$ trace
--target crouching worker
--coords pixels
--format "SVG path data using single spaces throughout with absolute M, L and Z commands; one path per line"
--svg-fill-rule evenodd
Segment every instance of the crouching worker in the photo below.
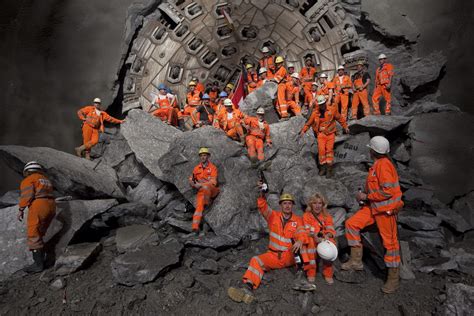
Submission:
M 55 215 L 56 204 L 53 194 L 53 187 L 50 181 L 44 173 L 40 164 L 34 161 L 26 163 L 23 172 L 24 178 L 20 186 L 21 193 L 19 205 L 19 212 L 17 217 L 20 222 L 24 217 L 24 210 L 28 207 L 27 226 L 27 242 L 33 258 L 34 262 L 33 264 L 23 269 L 26 273 L 35 273 L 43 271 L 45 258 L 43 238 L 51 222 Z
M 309 236 L 308 245 L 302 252 L 307 252 L 310 260 L 308 265 L 305 265 L 305 269 L 309 283 L 314 283 L 317 270 L 316 260 L 317 260 L 317 245 L 327 239 L 335 245 L 335 231 L 332 217 L 327 210 L 327 201 L 321 193 L 316 193 L 311 196 L 308 202 L 308 206 L 303 216 L 303 221 L 306 229 Z M 333 277 L 333 266 L 331 261 L 323 260 L 323 265 L 322 274 L 327 284 L 331 286 L 334 282 Z
M 211 200 L 219 194 L 219 188 L 217 187 L 218 171 L 217 167 L 209 161 L 210 153 L 208 148 L 202 147 L 199 151 L 200 162 L 194 169 L 192 175 L 189 179 L 189 184 L 194 188 L 198 190 L 196 200 L 196 206 L 192 222 L 192 228 L 194 235 L 197 235 L 199 232 L 204 210 L 211 204 Z
M 375 223 L 379 231 L 386 252 L 384 258 L 385 264 L 388 269 L 388 275 L 387 280 L 382 289 L 384 293 L 388 294 L 396 292 L 399 288 L 400 250 L 397 231 L 397 214 L 403 206 L 402 195 L 397 172 L 388 155 L 390 150 L 390 146 L 388 140 L 381 136 L 375 136 L 370 141 L 369 145 L 371 157 L 376 161 L 370 169 L 366 181 L 365 193 L 360 192 L 356 195 L 356 199 L 365 205 L 345 222 L 346 236 L 348 244 L 351 248 L 351 256 L 349 261 L 341 265 L 341 270 L 363 270 L 363 266 L 362 259 L 363 251 L 360 234 L 360 230 Z
M 268 249 L 266 253 L 253 257 L 250 261 L 249 266 L 243 277 L 243 285 L 241 288 L 229 287 L 228 294 L 231 299 L 237 302 L 251 303 L 254 299 L 253 291 L 259 287 L 265 271 L 269 271 L 273 269 L 278 269 L 295 266 L 295 256 L 302 248 L 303 244 L 307 244 L 307 235 L 301 218 L 293 213 L 294 199 L 291 194 L 282 194 L 279 201 L 280 205 L 280 211 L 272 210 L 268 206 L 266 198 L 263 192 L 263 183 L 260 181 L 258 185 L 261 192 L 260 196 L 257 200 L 257 205 L 260 212 L 267 222 L 270 233 Z

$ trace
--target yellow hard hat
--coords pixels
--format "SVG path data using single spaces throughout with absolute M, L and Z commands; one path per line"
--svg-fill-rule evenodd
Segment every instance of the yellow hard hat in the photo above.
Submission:
M 279 199 L 279 203 L 282 203 L 284 201 L 290 201 L 294 203 L 295 203 L 295 201 L 293 195 L 287 193 L 283 193 L 280 197 Z
M 252 64 L 248 63 L 247 65 L 246 63 L 246 68 L 247 70 L 254 67 Z
M 229 82 L 226 86 L 226 88 L 233 89 L 234 89 L 234 84 L 230 83 Z
M 195 81 L 190 81 L 189 84 L 189 86 L 196 86 L 197 85 Z
M 284 62 L 284 58 L 281 56 L 277 56 L 275 60 L 275 63 L 283 63 Z
M 205 147 L 201 147 L 199 150 L 199 155 L 203 154 L 207 154 L 210 155 L 210 153 L 209 148 Z

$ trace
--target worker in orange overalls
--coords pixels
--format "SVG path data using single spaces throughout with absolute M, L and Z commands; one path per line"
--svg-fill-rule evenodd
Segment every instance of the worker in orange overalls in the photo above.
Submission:
M 235 87 L 233 83 L 229 83 L 225 86 L 224 91 L 225 92 L 226 92 L 228 96 L 226 96 L 230 99 L 232 99 L 232 98 L 234 94 L 233 90 L 234 90 Z
M 223 101 L 227 99 L 228 95 L 225 91 L 221 91 L 223 92 L 220 92 L 218 97 L 214 105 L 211 103 L 213 106 L 214 111 L 218 116 L 221 111 L 225 110 L 225 105 L 224 107 Z
M 387 58 L 385 54 L 380 54 L 378 57 L 380 65 L 376 70 L 375 79 L 375 87 L 374 92 L 372 97 L 372 101 L 375 113 L 380 113 L 379 101 L 381 96 L 385 99 L 386 103 L 385 111 L 385 115 L 391 115 L 391 90 L 392 80 L 394 73 L 394 68 L 392 64 L 386 62 Z
M 286 67 L 287 71 L 286 79 L 287 83 L 289 81 L 291 81 L 291 76 L 294 72 L 295 74 L 295 67 L 294 63 L 291 63 L 289 62 Z
M 333 104 L 334 102 L 334 87 L 335 89 L 334 83 L 328 80 L 328 76 L 326 73 L 322 73 L 319 78 L 319 83 L 317 91 L 317 96 L 321 95 L 325 97 L 327 101 L 328 106 Z
M 83 145 L 75 148 L 77 156 L 81 157 L 85 151 L 85 158 L 90 160 L 90 154 L 91 148 L 97 144 L 99 140 L 99 133 L 104 131 L 104 121 L 117 124 L 120 124 L 124 121 L 112 117 L 104 111 L 101 110 L 101 100 L 98 98 L 93 99 L 94 105 L 87 106 L 80 109 L 77 113 L 78 117 L 82 120 L 82 125 Z
M 243 277 L 243 285 L 241 288 L 229 287 L 228 294 L 231 299 L 237 302 L 243 302 L 249 305 L 254 299 L 253 291 L 259 287 L 265 271 L 269 271 L 275 269 L 280 269 L 296 265 L 295 256 L 308 241 L 307 235 L 301 218 L 293 213 L 294 199 L 292 195 L 285 193 L 281 195 L 279 200 L 280 206 L 280 211 L 270 209 L 263 191 L 257 200 L 257 205 L 260 212 L 267 222 L 269 230 L 269 243 L 267 253 L 252 257 L 250 261 L 249 266 Z M 263 182 L 259 182 L 259 187 L 262 191 Z
M 201 103 L 201 99 L 203 94 L 196 89 L 197 82 L 191 81 L 188 85 L 188 92 L 186 97 L 184 109 L 179 113 L 178 118 L 180 121 L 180 126 L 186 130 L 192 129 L 193 125 L 192 118 L 192 114 Z
M 225 99 L 224 102 L 225 109 L 218 114 L 216 123 L 218 127 L 222 129 L 226 134 L 229 137 L 240 142 L 242 146 L 245 146 L 245 137 L 243 129 L 241 123 L 244 118 L 244 114 L 238 109 L 234 109 L 232 101 L 229 99 Z
M 316 69 L 313 64 L 313 61 L 311 57 L 307 57 L 305 60 L 305 68 L 304 66 L 299 73 L 302 84 L 304 90 L 305 96 L 309 94 L 311 90 L 312 84 L 315 80 L 316 73 Z
M 194 169 L 192 174 L 189 178 L 189 183 L 191 187 L 198 190 L 196 198 L 196 206 L 192 221 L 192 228 L 194 235 L 198 235 L 204 211 L 211 204 L 211 200 L 215 198 L 219 193 L 219 189 L 217 184 L 218 174 L 218 169 L 213 163 L 209 161 L 210 153 L 209 149 L 205 147 L 200 147 L 199 154 L 200 162 Z
M 253 65 L 253 64 L 248 63 L 246 66 L 247 73 L 246 84 L 247 94 L 248 94 L 254 91 L 257 87 L 258 80 L 259 80 L 257 72 Z
M 330 179 L 333 175 L 334 147 L 335 139 L 337 131 L 336 126 L 336 120 L 343 128 L 345 133 L 350 133 L 345 119 L 339 114 L 335 105 L 333 104 L 328 106 L 326 99 L 323 95 L 317 96 L 317 102 L 319 107 L 318 111 L 314 111 L 300 132 L 301 138 L 311 126 L 317 139 L 318 147 L 318 155 L 320 167 L 319 176 L 327 175 L 325 176 Z
M 320 193 L 315 193 L 310 198 L 307 204 L 307 208 L 303 216 L 303 222 L 309 236 L 308 245 L 303 248 L 302 253 L 307 252 L 310 260 L 305 268 L 309 282 L 314 283 L 317 270 L 316 260 L 317 254 L 316 250 L 319 243 L 323 240 L 328 240 L 336 245 L 335 236 L 336 238 L 336 232 L 334 228 L 334 222 L 332 217 L 327 210 L 327 199 Z M 323 276 L 327 284 L 331 286 L 334 282 L 333 277 L 333 266 L 331 261 L 323 261 Z
M 24 210 L 28 207 L 27 226 L 27 242 L 33 258 L 34 262 L 33 264 L 23 269 L 26 273 L 35 273 L 43 271 L 45 258 L 43 237 L 44 237 L 49 226 L 55 215 L 56 206 L 53 194 L 53 187 L 51 182 L 45 174 L 41 165 L 38 162 L 32 161 L 26 164 L 23 170 L 23 174 L 24 178 L 20 186 L 20 192 L 19 211 L 17 217 L 20 222 L 24 217 Z
M 268 47 L 266 46 L 261 49 L 262 54 L 263 52 L 263 56 L 259 61 L 259 63 L 260 69 L 264 67 L 267 71 L 267 79 L 269 80 L 273 78 L 275 71 L 275 69 L 274 60 Z
M 250 161 L 252 162 L 252 166 L 255 167 L 258 161 L 264 161 L 264 141 L 268 147 L 272 147 L 272 142 L 270 136 L 270 128 L 268 123 L 264 119 L 265 110 L 262 108 L 258 108 L 256 112 L 257 117 L 246 116 L 243 121 L 243 125 L 247 130 L 246 143 Z
M 191 81 L 196 83 L 196 90 L 200 92 L 202 94 L 204 94 L 205 90 L 205 87 L 203 83 L 199 81 L 200 80 L 196 77 L 193 77 Z
M 285 85 L 285 99 L 283 103 L 278 108 L 280 117 L 285 118 L 289 118 L 290 111 L 295 115 L 301 115 L 301 110 L 299 97 L 300 95 L 300 82 L 298 73 L 293 73 L 290 77 L 291 80 L 288 80 Z
M 311 85 L 311 90 L 307 93 L 305 93 L 305 97 L 304 106 L 308 115 L 311 115 L 312 111 L 320 109 L 317 103 L 317 97 L 318 83 L 314 81 Z
M 275 73 L 271 81 L 276 82 L 278 85 L 276 105 L 276 109 L 279 114 L 280 118 L 284 120 L 288 119 L 288 115 L 287 110 L 288 106 L 286 103 L 286 79 L 287 73 L 286 69 L 283 64 L 284 60 L 282 56 L 277 56 L 275 60 Z
M 259 79 L 257 83 L 257 89 L 264 85 L 265 82 L 267 82 L 267 69 L 264 67 L 263 67 L 259 69 Z
M 368 86 L 370 83 L 370 76 L 366 70 L 364 61 L 359 61 L 357 64 L 357 71 L 352 77 L 353 87 L 352 110 L 352 114 L 351 119 L 357 119 L 358 108 L 360 103 L 362 104 L 364 116 L 370 115 L 370 108 L 368 98 Z M 373 114 L 381 114 L 379 112 Z
M 214 119 L 216 115 L 216 114 L 211 106 L 210 101 L 210 97 L 207 93 L 202 96 L 202 101 L 201 105 L 197 106 L 195 110 L 191 115 L 191 116 L 193 123 L 194 128 L 198 128 L 207 125 L 209 126 L 213 125 Z
M 207 93 L 210 97 L 210 102 L 212 107 L 214 108 L 216 105 L 218 101 L 219 95 L 219 83 L 216 81 L 214 81 L 211 86 L 208 90 Z
M 345 69 L 343 65 L 339 65 L 337 74 L 334 78 L 333 81 L 335 88 L 335 102 L 338 107 L 340 105 L 340 112 L 343 117 L 347 120 L 347 116 L 349 100 L 349 91 L 352 87 L 352 83 L 350 77 L 345 73 Z
M 151 114 L 159 118 L 166 123 L 170 125 L 177 126 L 178 122 L 178 118 L 177 101 L 176 95 L 169 93 L 167 87 L 163 83 L 158 86 L 159 93 L 153 102 L 155 110 Z

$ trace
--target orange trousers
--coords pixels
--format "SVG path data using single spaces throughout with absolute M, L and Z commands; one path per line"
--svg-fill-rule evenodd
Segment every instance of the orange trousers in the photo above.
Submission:
M 280 117 L 281 118 L 285 118 L 289 117 L 288 110 L 288 105 L 286 99 L 286 83 L 282 83 L 278 84 L 276 109 Z
M 250 158 L 257 157 L 260 161 L 264 160 L 264 146 L 263 139 L 257 137 L 252 135 L 247 135 L 245 141 L 246 139 L 246 144 L 248 152 L 248 154 Z
M 361 105 L 362 103 L 364 116 L 366 116 L 370 115 L 370 107 L 368 99 L 368 93 L 367 89 L 365 89 L 361 91 L 355 91 L 353 95 L 352 102 L 352 117 L 353 119 L 357 119 L 357 114 L 360 103 Z
M 243 138 L 244 134 L 242 126 L 239 124 L 235 124 L 235 126 L 226 131 L 226 135 L 234 140 L 239 140 Z
M 205 208 L 210 205 L 212 199 L 216 197 L 219 192 L 219 188 L 213 185 L 208 183 L 204 183 L 198 191 L 196 201 L 196 206 L 192 221 L 192 230 L 199 230 L 200 224 L 202 220 L 203 214 Z
M 258 288 L 264 275 L 264 271 L 268 271 L 276 269 L 280 269 L 296 265 L 295 263 L 292 251 L 278 252 L 274 252 L 269 250 L 265 253 L 257 256 L 252 257 L 250 261 L 249 266 L 243 277 L 243 282 L 252 284 L 254 289 Z
M 327 135 L 321 132 L 317 134 L 318 152 L 318 156 L 320 165 L 328 164 L 332 164 L 334 160 L 334 153 L 335 133 L 330 133 L 332 134 Z
M 307 252 L 309 257 L 309 262 L 304 264 L 304 269 L 306 272 L 307 277 L 315 277 L 317 273 L 317 247 L 318 243 L 311 237 L 308 245 L 302 250 Z M 332 262 L 321 259 L 323 265 L 322 272 L 323 276 L 326 277 L 332 278 L 334 273 L 333 264 Z M 336 243 L 334 239 L 330 239 L 331 242 Z
M 383 245 L 386 251 L 384 258 L 385 263 L 387 267 L 399 267 L 400 263 L 400 257 L 398 235 L 396 217 L 395 215 L 388 215 L 384 213 L 380 213 L 373 215 L 369 206 L 364 206 L 345 222 L 346 236 L 349 246 L 354 247 L 362 247 L 361 243 L 360 230 L 375 223 L 377 226 L 382 239 Z
M 178 114 L 176 109 L 172 108 L 160 108 L 153 112 L 153 115 L 159 118 L 163 121 L 168 121 L 171 125 L 176 126 L 177 124 Z
M 381 114 L 380 113 L 379 101 L 382 96 L 386 101 L 385 114 L 387 114 L 391 113 L 391 94 L 390 90 L 387 90 L 385 86 L 381 85 L 375 87 L 374 92 L 372 98 L 372 102 L 374 110 L 374 114 L 379 115 Z
M 27 243 L 30 250 L 41 249 L 44 247 L 43 238 L 49 226 L 55 215 L 56 205 L 54 199 L 40 198 L 42 199 L 35 199 L 32 203 L 28 208 L 27 221 Z
M 90 125 L 84 123 L 82 127 L 83 141 L 84 146 L 86 147 L 86 151 L 90 152 L 91 148 L 97 144 L 99 140 L 99 129 L 91 127 Z
M 345 118 L 343 119 L 347 119 L 348 108 L 349 100 L 349 94 L 340 93 L 336 95 L 335 99 L 335 103 L 339 106 L 339 104 L 341 105 L 340 110 L 340 114 Z

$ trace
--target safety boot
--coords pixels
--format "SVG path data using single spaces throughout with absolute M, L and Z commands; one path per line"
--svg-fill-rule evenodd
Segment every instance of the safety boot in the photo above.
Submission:
M 85 145 L 81 145 L 81 146 L 75 148 L 76 155 L 79 157 L 83 157 L 82 156 L 83 153 L 86 149 Z
M 31 250 L 34 262 L 33 264 L 28 266 L 23 269 L 24 272 L 32 274 L 32 273 L 36 273 L 41 272 L 44 270 L 44 251 L 41 249 L 37 249 L 35 250 Z
M 395 267 L 397 268 L 388 268 L 388 269 L 387 279 L 384 285 L 381 289 L 383 293 L 388 294 L 394 293 L 398 290 L 399 286 L 399 267 Z
M 324 176 L 326 173 L 326 165 L 324 164 L 320 166 L 320 169 L 318 174 L 320 175 L 318 176 Z
M 341 269 L 344 270 L 351 270 L 360 271 L 364 270 L 364 269 L 362 261 L 363 249 L 362 247 L 351 247 L 351 256 L 349 260 L 341 265 Z
M 230 287 L 227 292 L 229 297 L 234 301 L 239 303 L 242 302 L 246 304 L 249 304 L 253 302 L 255 298 L 252 292 L 248 286 L 244 285 L 245 286 L 240 288 Z
M 334 175 L 333 164 L 327 164 L 326 174 L 326 178 L 332 178 Z

